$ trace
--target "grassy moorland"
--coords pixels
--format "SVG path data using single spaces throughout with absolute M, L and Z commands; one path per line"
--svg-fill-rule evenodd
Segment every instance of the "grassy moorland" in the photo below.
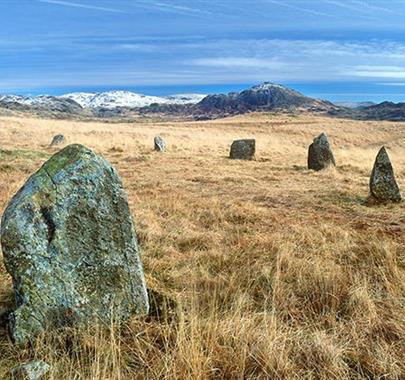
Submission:
M 53 135 L 62 132 L 70 143 L 82 143 L 108 158 L 122 176 L 139 237 L 148 287 L 176 299 L 178 304 L 159 317 L 136 318 L 121 326 L 92 326 L 85 331 L 68 331 L 39 338 L 32 347 L 21 350 L 11 344 L 4 329 L 0 329 L 0 378 L 6 380 L 10 367 L 35 357 L 52 364 L 51 379 L 363 379 L 402 379 L 405 375 L 405 204 L 368 207 L 365 202 L 368 192 L 368 180 L 375 156 L 381 145 L 388 146 L 399 184 L 405 191 L 405 123 L 375 122 L 358 122 L 311 116 L 252 115 L 207 122 L 107 124 L 6 117 L 0 118 L 0 210 L 4 209 L 10 198 L 31 174 L 56 150 L 48 147 Z M 322 130 L 329 135 L 338 168 L 317 173 L 306 170 L 307 147 Z M 244 137 L 257 139 L 257 160 L 249 162 L 229 160 L 227 156 L 231 140 Z M 13 303 L 10 276 L 0 266 L 0 310 Z M 153 137 L 159 133 L 167 140 L 169 152 L 162 154 L 153 152 Z

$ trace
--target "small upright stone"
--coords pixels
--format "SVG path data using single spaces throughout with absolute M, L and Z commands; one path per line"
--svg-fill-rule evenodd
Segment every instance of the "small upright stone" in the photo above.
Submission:
M 335 166 L 335 160 L 326 134 L 323 133 L 314 139 L 312 144 L 309 146 L 308 155 L 308 168 L 313 170 L 318 171 L 325 169 L 330 166 Z
M 137 240 L 126 195 L 118 174 L 108 162 L 82 145 L 69 145 L 54 155 L 34 174 L 27 181 L 8 204 L 1 221 L 1 243 L 5 265 L 13 280 L 16 308 L 9 317 L 9 329 L 15 344 L 23 345 L 43 330 L 69 326 L 94 324 L 98 319 L 107 324 L 129 318 L 132 314 L 144 314 L 148 312 L 149 305 Z
M 40 380 L 50 369 L 49 365 L 43 361 L 39 360 L 33 360 L 33 361 L 20 365 L 16 367 L 11 370 L 11 376 L 12 380 Z
M 394 171 L 392 165 L 385 147 L 382 147 L 376 157 L 369 184 L 370 192 L 370 200 L 378 203 L 391 202 L 397 202 L 401 201 L 401 196 L 399 188 L 395 178 Z
M 51 147 L 55 146 L 60 145 L 65 142 L 65 139 L 63 135 L 59 134 L 54 136 L 50 145 Z
M 154 139 L 154 150 L 160 152 L 165 152 L 166 150 L 166 146 L 165 142 L 161 136 L 156 136 Z
M 238 159 L 251 160 L 254 158 L 255 154 L 255 139 L 242 139 L 240 140 L 236 140 L 232 143 L 230 151 L 230 158 L 233 159 Z

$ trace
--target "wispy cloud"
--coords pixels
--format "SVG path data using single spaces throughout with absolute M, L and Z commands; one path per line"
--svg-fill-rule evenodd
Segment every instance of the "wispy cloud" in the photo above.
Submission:
M 240 57 L 220 57 L 216 58 L 203 58 L 191 60 L 189 63 L 193 65 L 213 67 L 236 68 L 279 68 L 283 65 L 279 62 L 273 61 L 269 59 L 252 58 Z
M 378 78 L 396 79 L 400 79 L 405 78 L 405 67 L 399 66 L 379 66 L 377 65 L 373 66 L 367 65 L 361 66 L 362 65 L 353 67 L 344 73 L 351 76 L 359 77 Z
M 38 2 L 56 5 L 64 6 L 94 10 L 107 12 L 120 13 L 126 13 L 123 11 L 118 9 L 103 7 L 93 5 L 78 3 L 68 1 L 60 0 L 37 0 Z
M 284 1 L 269 0 L 265 0 L 266 2 L 274 4 L 279 6 L 288 8 L 292 9 L 311 14 L 317 16 L 322 16 L 327 17 L 336 18 L 336 16 L 332 14 L 327 13 L 318 11 L 310 8 L 306 8 L 304 7 L 291 4 Z
M 352 11 L 356 12 L 352 15 L 358 18 L 369 20 L 381 20 L 381 17 L 378 17 L 370 15 L 370 8 L 369 8 L 362 6 L 357 6 L 347 1 L 341 2 L 343 1 L 331 0 L 324 0 L 325 3 L 333 6 L 342 8 L 351 11 Z
M 394 7 L 394 9 L 389 8 L 376 5 L 370 1 L 363 1 L 353 0 L 351 1 L 364 9 L 367 9 L 371 11 L 384 12 L 393 14 L 397 14 L 398 12 L 398 7 Z M 384 4 L 394 5 L 393 4 L 393 0 L 389 1 L 391 2 L 384 2 Z M 403 2 L 402 0 L 399 1 Z
M 386 82 L 384 83 L 378 83 L 378 85 L 385 86 L 403 87 L 405 87 L 405 82 Z
M 214 13 L 206 9 L 204 9 L 176 4 L 174 1 L 168 2 L 152 0 L 135 0 L 128 5 L 132 5 L 131 6 L 153 11 L 157 11 L 165 13 L 189 16 L 206 19 L 215 16 Z

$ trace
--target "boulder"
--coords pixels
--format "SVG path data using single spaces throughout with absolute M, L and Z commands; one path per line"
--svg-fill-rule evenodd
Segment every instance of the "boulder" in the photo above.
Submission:
M 308 168 L 313 170 L 318 171 L 325 169 L 330 166 L 336 166 L 335 161 L 329 142 L 327 135 L 323 133 L 314 139 L 312 144 L 309 146 L 308 155 Z
M 165 142 L 162 137 L 158 136 L 157 135 L 154 139 L 154 150 L 160 152 L 164 152 L 166 150 L 166 146 Z
M 50 145 L 51 147 L 55 146 L 60 145 L 65 142 L 65 139 L 63 135 L 59 134 L 54 136 Z
M 38 380 L 42 378 L 51 368 L 46 362 L 39 360 L 33 360 L 33 361 L 20 365 L 16 367 L 11 370 L 11 376 L 12 380 Z
M 230 158 L 233 159 L 238 159 L 251 160 L 254 158 L 255 154 L 255 139 L 242 139 L 240 140 L 236 140 L 232 143 L 230 151 Z
M 401 194 L 397 183 L 395 177 L 393 168 L 385 147 L 382 147 L 376 157 L 369 184 L 370 192 L 370 198 L 378 203 L 391 202 L 399 202 L 401 199 Z
M 23 344 L 42 331 L 48 329 L 94 323 L 99 320 L 109 323 L 129 318 L 132 314 L 146 314 L 149 308 L 147 293 L 137 240 L 125 192 L 118 174 L 108 162 L 82 145 L 69 145 L 50 158 L 25 184 L 11 200 L 3 215 L 1 225 L 1 242 L 6 269 L 12 275 L 16 307 L 9 319 L 11 337 L 18 344 Z

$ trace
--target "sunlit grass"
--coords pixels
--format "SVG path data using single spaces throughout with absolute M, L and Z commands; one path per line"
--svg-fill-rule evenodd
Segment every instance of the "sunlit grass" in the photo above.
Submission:
M 11 197 L 25 181 L 56 149 L 48 147 L 53 135 L 63 133 L 69 143 L 83 143 L 109 159 L 122 176 L 139 237 L 148 286 L 174 300 L 162 315 L 132 320 L 120 326 L 92 326 L 84 330 L 72 330 L 40 337 L 31 348 L 19 350 L 9 342 L 4 329 L 0 336 L 0 379 L 7 378 L 11 366 L 34 358 L 43 359 L 52 365 L 51 379 L 205 379 L 214 378 L 237 379 L 287 379 L 404 378 L 405 367 L 405 204 L 366 207 L 368 179 L 375 156 L 381 144 L 388 145 L 399 183 L 405 190 L 405 123 L 357 122 L 310 116 L 291 117 L 262 114 L 238 117 L 210 122 L 115 124 L 12 118 L 0 118 L 0 149 L 13 153 L 1 155 L 0 172 L 0 204 L 3 209 Z M 329 135 L 338 167 L 318 174 L 305 169 L 308 144 L 323 130 Z M 227 156 L 232 140 L 245 137 L 257 139 L 257 160 L 249 162 L 228 160 Z M 12 302 L 11 282 L 3 266 L 0 271 L 0 309 L 6 309 Z M 153 137 L 158 133 L 167 141 L 168 153 L 153 153 Z

